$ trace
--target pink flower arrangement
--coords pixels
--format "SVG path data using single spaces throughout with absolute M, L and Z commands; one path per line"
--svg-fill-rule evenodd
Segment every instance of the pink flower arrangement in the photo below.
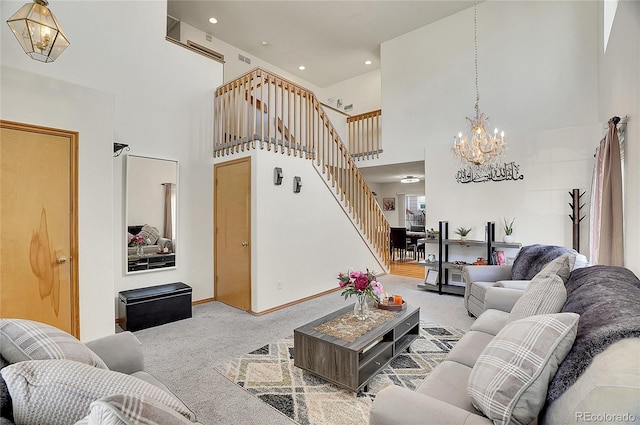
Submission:
M 142 235 L 137 235 L 135 236 L 134 236 L 130 239 L 129 244 L 131 246 L 138 246 L 145 245 L 145 240 Z
M 382 284 L 377 281 L 375 275 L 367 269 L 367 272 L 357 271 L 350 271 L 345 274 L 343 273 L 339 273 L 338 278 L 340 287 L 344 290 L 341 294 L 346 299 L 352 295 L 356 295 L 359 297 L 365 296 L 365 295 L 373 301 L 378 301 L 380 296 L 384 290 Z

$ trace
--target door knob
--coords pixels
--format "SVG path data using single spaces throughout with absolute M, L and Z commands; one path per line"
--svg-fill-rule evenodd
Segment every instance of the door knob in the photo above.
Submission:
M 67 257 L 61 256 L 62 257 L 58 257 L 56 261 L 57 261 L 58 264 L 61 264 L 66 262 L 67 261 Z
M 245 247 L 249 246 L 248 245 L 248 243 L 246 242 L 242 242 L 242 246 Z

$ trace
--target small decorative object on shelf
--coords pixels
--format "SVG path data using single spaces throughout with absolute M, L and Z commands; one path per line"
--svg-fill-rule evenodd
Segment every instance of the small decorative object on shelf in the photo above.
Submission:
M 437 239 L 439 236 L 439 231 L 435 230 L 432 228 L 428 230 L 427 229 L 426 235 L 427 239 Z
M 463 227 L 458 227 L 460 228 L 456 229 L 454 233 L 459 235 L 461 241 L 465 241 L 467 236 L 470 232 L 472 229 L 473 228 L 469 228 L 467 229 Z
M 424 283 L 436 286 L 438 283 L 438 270 L 433 269 L 429 269 L 427 272 Z
M 502 240 L 506 243 L 512 243 L 514 242 L 513 229 L 513 224 L 515 220 L 515 218 L 513 219 L 508 223 L 506 218 L 504 218 L 504 227 L 505 235 Z
M 353 271 L 350 269 L 347 274 L 339 273 L 338 278 L 340 287 L 344 290 L 341 294 L 346 300 L 352 295 L 356 295 L 357 300 L 354 306 L 354 315 L 360 320 L 366 320 L 369 314 L 369 308 L 368 299 L 375 303 L 379 302 L 380 296 L 384 290 L 382 285 L 376 279 L 375 275 L 367 269 L 366 272 L 358 271 Z

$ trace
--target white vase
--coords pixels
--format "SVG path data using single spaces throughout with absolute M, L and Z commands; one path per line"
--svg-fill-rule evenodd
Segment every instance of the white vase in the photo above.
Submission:
M 512 235 L 505 235 L 503 238 L 503 242 L 508 243 L 513 243 L 514 241 L 514 236 Z
M 356 302 L 354 305 L 354 316 L 359 320 L 366 320 L 369 315 L 369 307 L 366 294 L 363 293 L 356 296 Z

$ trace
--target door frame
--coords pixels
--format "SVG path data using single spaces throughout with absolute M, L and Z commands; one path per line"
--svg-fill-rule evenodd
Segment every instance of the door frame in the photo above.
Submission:
M 78 279 L 79 267 L 78 236 L 78 147 L 79 133 L 72 131 L 41 126 L 4 120 L 0 120 L 0 128 L 14 130 L 29 133 L 33 133 L 68 138 L 70 145 L 70 180 L 69 185 L 70 201 L 69 210 L 71 215 L 70 220 L 70 259 L 71 263 L 70 267 L 71 317 L 71 330 L 72 335 L 79 339 L 80 335 L 79 304 L 79 283 Z
M 218 218 L 215 213 L 218 200 L 217 180 L 218 174 L 218 167 L 232 165 L 244 162 L 248 162 L 250 175 L 249 178 L 249 182 L 251 182 L 251 156 L 248 156 L 239 158 L 214 164 L 213 177 L 214 194 L 213 199 L 214 199 L 213 212 L 214 216 L 213 225 L 214 232 L 213 239 L 214 281 L 214 301 L 218 301 L 218 282 L 216 277 L 218 261 L 217 236 L 217 222 Z M 253 314 L 252 305 L 253 298 L 252 300 L 253 291 L 251 278 L 252 268 L 252 256 L 250 252 L 249 259 L 249 307 L 248 312 Z M 251 241 L 252 236 L 251 221 L 252 216 L 251 207 L 251 201 L 248 205 L 249 231 L 249 240 Z M 250 241 L 249 246 L 252 247 L 253 245 Z

